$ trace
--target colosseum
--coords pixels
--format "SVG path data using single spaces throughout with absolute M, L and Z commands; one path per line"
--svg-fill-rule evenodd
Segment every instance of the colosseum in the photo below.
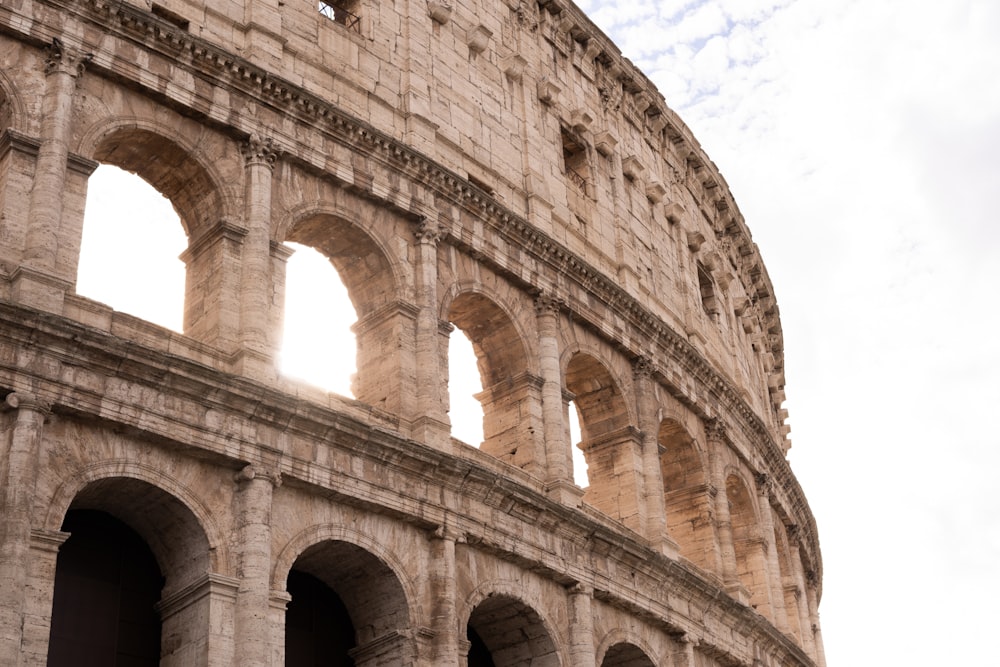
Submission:
M 0 664 L 11 665 L 623 667 L 824 666 L 818 611 L 823 571 L 815 521 L 788 463 L 781 326 L 772 283 L 721 172 L 648 80 L 570 0 L 63 0 L 2 0 L 0 21 Z M 101 164 L 134 172 L 171 201 L 186 236 L 183 332 L 174 332 L 80 295 L 76 290 L 88 179 Z M 357 313 L 354 398 L 326 392 L 282 375 L 278 363 L 290 242 L 316 249 L 334 265 Z M 451 435 L 447 344 L 457 328 L 472 341 L 482 382 L 483 442 L 466 444 Z M 587 484 L 574 483 L 573 448 L 586 457 Z M 570 436 L 570 413 L 579 417 L 579 438 Z

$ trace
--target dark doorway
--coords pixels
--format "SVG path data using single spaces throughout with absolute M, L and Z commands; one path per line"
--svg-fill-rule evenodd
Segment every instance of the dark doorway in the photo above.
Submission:
M 161 625 L 155 605 L 159 601 L 163 578 L 153 555 L 141 537 L 125 524 L 107 513 L 91 510 L 69 510 L 61 529 L 72 534 L 60 549 L 57 561 L 48 660 L 48 667 L 155 667 L 159 665 Z
M 287 590 L 291 597 L 286 614 L 285 667 L 354 667 L 354 661 L 349 655 L 349 650 L 355 647 L 355 630 L 347 610 L 339 596 L 321 580 L 309 574 L 293 569 L 288 573 Z
M 495 667 L 492 657 L 485 643 L 471 626 L 467 626 L 467 638 L 471 644 L 468 656 L 468 667 Z

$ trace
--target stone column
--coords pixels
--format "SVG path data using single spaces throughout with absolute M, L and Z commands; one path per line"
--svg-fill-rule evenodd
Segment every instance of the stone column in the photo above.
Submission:
M 789 548 L 793 571 L 792 575 L 797 587 L 798 614 L 801 631 L 800 641 L 803 649 L 808 655 L 816 656 L 816 649 L 807 593 L 806 579 L 803 568 L 799 542 L 799 531 L 797 526 L 791 526 L 789 530 L 790 543 Z
M 281 483 L 280 472 L 260 465 L 248 465 L 237 474 L 236 515 L 236 535 L 239 589 L 236 596 L 234 626 L 235 643 L 234 664 L 240 667 L 269 665 L 270 641 L 268 621 L 271 604 L 270 574 L 271 566 L 271 538 L 270 525 L 273 490 Z
M 29 215 L 22 263 L 15 285 L 15 297 L 18 301 L 53 312 L 61 312 L 63 297 L 66 291 L 71 288 L 73 276 L 64 275 L 57 263 L 63 208 L 63 199 L 67 175 L 74 92 L 79 78 L 92 56 L 67 47 L 56 37 L 48 48 L 45 64 L 45 88 L 41 102 L 41 134 L 29 203 Z
M 441 234 L 436 222 L 425 219 L 418 224 L 415 232 L 416 256 L 415 286 L 418 311 L 416 317 L 415 359 L 417 403 L 413 437 L 426 443 L 450 452 L 450 424 L 444 401 L 444 375 L 439 347 L 440 324 L 438 318 L 437 275 L 437 246 Z
M 690 635 L 685 634 L 678 640 L 681 645 L 681 649 L 673 654 L 672 659 L 672 667 L 695 667 L 695 648 L 696 642 Z
M 594 644 L 594 631 L 592 610 L 593 588 L 577 583 L 569 588 L 569 664 L 575 667 L 592 667 L 596 665 L 596 654 Z
M 769 595 L 771 599 L 772 621 L 782 632 L 789 633 L 789 625 L 784 602 L 783 586 L 775 534 L 771 498 L 773 494 L 773 484 L 768 474 L 757 474 L 756 482 L 760 511 L 760 519 L 761 531 L 766 549 L 765 554 L 767 567 L 766 571 Z
M 22 666 L 43 665 L 47 664 L 56 571 L 59 550 L 64 542 L 70 537 L 69 533 L 43 529 L 31 531 L 31 542 L 27 568 L 27 588 L 23 610 L 23 617 L 20 658 Z
M 678 548 L 668 535 L 666 525 L 665 498 L 664 482 L 662 477 L 658 437 L 659 431 L 659 421 L 655 393 L 652 361 L 647 358 L 639 358 L 634 365 L 634 376 L 636 391 L 637 410 L 641 440 L 643 495 L 645 500 L 647 524 L 645 534 L 653 547 L 666 554 L 676 557 L 678 553 Z
M 6 460 L 0 493 L 0 584 L 0 665 L 18 665 L 22 642 L 30 559 L 29 552 L 32 544 L 31 523 L 31 505 L 35 490 L 43 424 L 49 408 L 30 394 L 19 392 L 7 395 L 3 404 L 4 410 L 16 410 L 16 415 L 2 442 L 5 447 L 0 465 Z
M 820 626 L 818 608 L 818 579 L 815 572 L 810 571 L 807 575 L 805 592 L 808 609 L 808 614 L 810 623 L 809 632 L 813 646 L 813 655 L 816 661 L 818 667 L 826 667 L 825 657 Z
M 721 574 L 724 584 L 729 592 L 737 594 L 742 587 L 738 576 L 729 503 L 726 492 L 725 465 L 723 452 L 728 446 L 728 442 L 723 424 L 718 419 L 714 419 L 706 425 L 706 434 L 710 457 L 712 486 L 714 490 L 717 537 L 719 541 Z M 739 597 L 744 602 L 748 597 L 744 595 Z
M 433 602 L 433 627 L 435 634 L 434 665 L 459 665 L 460 641 L 464 636 L 459 637 L 459 632 L 456 607 L 456 536 L 443 525 L 433 535 L 431 542 L 429 583 Z
M 276 333 L 272 331 L 269 309 L 272 289 L 271 274 L 271 196 L 273 167 L 278 155 L 272 140 L 252 136 L 242 147 L 245 163 L 245 219 L 247 232 L 242 245 L 239 293 L 240 297 L 239 370 L 264 380 L 275 375 L 274 362 Z
M 560 358 L 558 339 L 558 317 L 562 303 L 557 299 L 547 295 L 540 295 L 535 299 L 535 303 L 539 342 L 539 365 L 542 382 L 541 391 L 546 491 L 552 496 L 567 504 L 578 506 L 583 492 L 573 483 L 571 443 L 567 440 L 567 426 L 564 420 Z

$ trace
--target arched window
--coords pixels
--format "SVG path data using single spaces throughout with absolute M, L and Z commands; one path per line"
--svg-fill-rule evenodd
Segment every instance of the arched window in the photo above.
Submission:
M 357 316 L 344 285 L 331 261 L 313 248 L 295 243 L 287 243 L 294 252 L 286 264 L 284 329 L 278 363 L 283 374 L 303 380 L 346 396 L 354 397 L 351 381 L 357 371 L 356 354 L 356 338 L 350 327 L 357 321 Z
M 141 177 L 104 163 L 89 178 L 76 290 L 78 294 L 106 304 L 114 309 L 180 332 L 183 324 L 185 268 L 180 256 L 187 246 L 187 238 L 178 216 L 170 202 Z

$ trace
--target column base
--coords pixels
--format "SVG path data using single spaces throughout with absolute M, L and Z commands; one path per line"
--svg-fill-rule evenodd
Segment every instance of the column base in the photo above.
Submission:
M 545 488 L 545 492 L 548 497 L 564 505 L 575 508 L 581 505 L 584 494 L 584 490 L 569 480 L 554 480 L 546 483 Z
M 73 284 L 60 278 L 55 277 L 29 267 L 20 266 L 15 269 L 11 277 L 11 297 L 12 301 L 46 312 L 61 315 L 63 314 L 64 301 L 67 293 L 73 291 Z

